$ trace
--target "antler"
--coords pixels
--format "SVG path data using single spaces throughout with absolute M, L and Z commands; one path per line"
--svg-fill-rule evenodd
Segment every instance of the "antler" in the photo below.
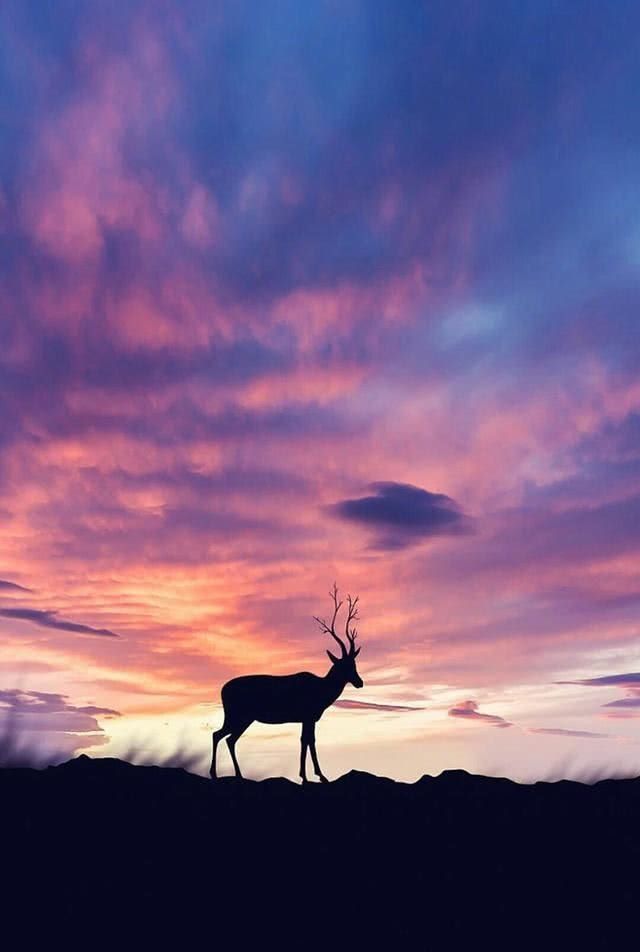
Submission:
M 343 603 L 342 601 L 338 601 L 338 593 L 337 584 L 334 582 L 333 590 L 329 594 L 333 601 L 334 605 L 334 612 L 330 627 L 324 619 L 317 616 L 313 616 L 315 620 L 323 631 L 335 639 L 341 648 L 343 657 L 347 657 L 348 652 L 343 640 L 335 633 L 335 624 L 339 610 Z M 351 612 L 351 600 L 349 595 L 349 609 Z
M 313 616 L 315 620 L 323 631 L 333 637 L 340 646 L 342 651 L 342 657 L 356 656 L 360 649 L 356 649 L 355 644 L 357 636 L 357 628 L 348 626 L 359 617 L 358 596 L 354 598 L 349 594 L 347 598 L 348 610 L 345 625 L 345 636 L 349 645 L 349 650 L 342 639 L 336 634 L 335 625 L 338 613 L 344 601 L 338 599 L 338 592 L 337 585 L 334 581 L 333 589 L 329 594 L 333 601 L 334 609 L 332 620 L 330 626 L 324 619 L 317 616 Z
M 359 607 L 358 609 L 359 595 L 352 599 L 351 595 L 347 595 L 348 608 L 348 612 L 345 625 L 345 633 L 350 645 L 350 653 L 355 655 L 355 642 L 357 635 L 357 630 L 355 627 L 349 628 L 350 623 L 359 617 Z

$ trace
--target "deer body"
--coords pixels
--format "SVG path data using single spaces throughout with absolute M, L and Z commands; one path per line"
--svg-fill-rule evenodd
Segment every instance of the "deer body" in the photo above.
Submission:
M 306 753 L 310 751 L 315 773 L 322 782 L 327 782 L 319 766 L 315 746 L 315 725 L 327 708 L 337 700 L 348 682 L 362 688 L 363 683 L 356 670 L 355 660 L 360 649 L 355 648 L 356 630 L 349 628 L 349 623 L 358 616 L 357 599 L 348 598 L 349 608 L 346 626 L 346 636 L 349 643 L 349 650 L 335 632 L 335 621 L 342 602 L 338 602 L 335 584 L 332 595 L 334 602 L 334 616 L 330 627 L 322 619 L 316 619 L 323 630 L 330 634 L 342 647 L 342 657 L 338 658 L 327 652 L 333 665 L 323 678 L 309 672 L 286 675 L 251 675 L 234 678 L 223 686 L 221 696 L 224 712 L 224 722 L 221 728 L 213 733 L 213 750 L 210 776 L 216 779 L 216 755 L 218 742 L 226 736 L 236 775 L 242 777 L 235 753 L 235 743 L 254 721 L 269 724 L 302 723 L 300 775 L 306 782 Z
M 300 722 L 310 719 L 317 721 L 325 710 L 338 698 L 344 689 L 345 682 L 333 674 L 333 666 L 324 678 L 308 672 L 282 676 L 272 675 L 251 675 L 235 678 L 224 685 L 221 694 L 226 718 L 243 719 L 269 724 Z

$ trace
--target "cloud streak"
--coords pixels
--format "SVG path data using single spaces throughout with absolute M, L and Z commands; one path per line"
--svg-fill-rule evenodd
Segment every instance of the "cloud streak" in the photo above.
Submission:
M 33 590 L 13 582 L 4 579 L 0 579 L 0 592 L 5 591 L 13 592 L 16 591 L 18 592 L 33 593 Z
M 110 630 L 103 628 L 95 628 L 91 626 L 70 621 L 66 619 L 57 617 L 57 612 L 53 611 L 25 608 L 5 608 L 0 610 L 0 617 L 30 622 L 32 624 L 44 628 L 67 632 L 117 638 L 121 636 Z
M 340 708 L 347 710 L 370 710 L 386 712 L 410 712 L 419 711 L 424 709 L 420 707 L 370 702 L 362 702 L 345 698 L 341 698 L 334 702 L 334 706 Z
M 602 739 L 609 738 L 611 735 L 604 733 L 569 729 L 559 728 L 526 728 L 527 733 L 539 734 L 555 736 L 561 736 L 583 738 Z
M 568 684 L 592 687 L 602 687 L 609 688 L 614 687 L 626 689 L 627 693 L 625 697 L 613 700 L 602 705 L 602 716 L 607 717 L 632 718 L 640 715 L 640 673 L 636 672 L 600 676 L 593 678 L 556 682 L 560 684 Z
M 478 704 L 473 700 L 463 700 L 448 710 L 448 716 L 473 721 L 497 728 L 506 728 L 514 726 L 512 723 L 499 716 L 486 714 L 478 710 Z
M 561 685 L 579 685 L 591 687 L 621 687 L 640 691 L 640 672 L 632 672 L 620 674 L 599 676 L 597 677 L 554 682 Z

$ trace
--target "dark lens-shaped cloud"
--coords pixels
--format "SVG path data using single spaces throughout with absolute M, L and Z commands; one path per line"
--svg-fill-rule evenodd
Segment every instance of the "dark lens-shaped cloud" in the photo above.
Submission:
M 470 521 L 449 496 L 439 493 L 434 493 L 413 485 L 394 482 L 374 482 L 369 487 L 374 494 L 360 498 L 343 500 L 333 506 L 334 513 L 346 520 L 357 523 L 375 530 L 379 533 L 376 546 L 380 548 L 393 549 L 403 548 L 435 536 L 456 535 L 470 531 Z
M 27 608 L 9 608 L 0 610 L 0 616 L 11 619 L 24 620 L 40 627 L 76 633 L 102 636 L 116 638 L 121 636 L 110 630 L 103 628 L 95 628 L 91 626 L 74 622 L 58 617 L 55 611 L 33 609 Z

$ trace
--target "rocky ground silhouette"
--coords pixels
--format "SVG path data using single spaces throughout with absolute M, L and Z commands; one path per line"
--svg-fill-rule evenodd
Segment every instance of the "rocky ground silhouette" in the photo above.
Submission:
M 640 779 L 604 780 L 591 786 L 567 781 L 527 785 L 452 770 L 408 785 L 354 771 L 329 784 L 300 786 L 287 780 L 241 781 L 229 778 L 213 782 L 180 769 L 132 765 L 118 760 L 81 757 L 56 767 L 0 769 L 0 790 L 4 917 L 15 917 L 26 934 L 43 928 L 48 936 L 86 935 L 88 941 L 109 934 L 132 939 L 135 931 L 147 944 L 177 938 L 217 945 L 223 941 L 244 948 L 290 944 L 357 945 L 457 949 L 465 945 L 558 948 L 560 943 L 606 949 L 636 934 L 640 867 Z

